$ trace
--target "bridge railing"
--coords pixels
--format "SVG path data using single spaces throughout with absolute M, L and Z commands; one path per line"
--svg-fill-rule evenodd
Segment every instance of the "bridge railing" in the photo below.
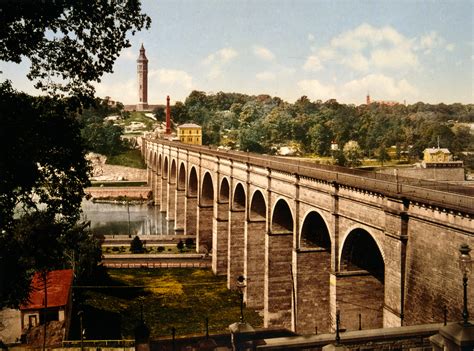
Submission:
M 145 139 L 151 143 L 157 143 L 187 150 L 193 152 L 232 160 L 286 173 L 297 174 L 301 177 L 305 177 L 327 181 L 355 187 L 370 191 L 385 193 L 395 197 L 418 201 L 427 202 L 431 205 L 449 206 L 453 209 L 473 214 L 474 204 L 474 188 L 452 184 L 394 175 L 377 173 L 373 171 L 360 170 L 331 165 L 318 164 L 313 162 L 279 157 L 227 150 L 222 150 L 209 146 L 198 146 L 160 139 Z

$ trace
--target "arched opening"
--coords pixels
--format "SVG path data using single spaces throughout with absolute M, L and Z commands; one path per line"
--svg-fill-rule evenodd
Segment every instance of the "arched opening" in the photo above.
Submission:
M 331 247 L 329 232 L 325 222 L 321 215 L 319 213 L 312 211 L 306 217 L 303 223 L 301 231 L 301 237 L 300 246 L 306 248 L 321 248 L 330 251 Z
M 203 181 L 201 199 L 201 205 L 207 206 L 209 205 L 213 205 L 214 195 L 214 191 L 212 179 L 210 174 L 206 172 L 204 176 Z
M 292 214 L 290 209 L 286 201 L 280 198 L 274 208 L 271 225 L 271 229 L 272 233 L 289 232 L 293 232 L 293 227 L 294 227 Z
M 197 195 L 198 183 L 196 168 L 192 167 L 190 172 L 189 181 L 188 191 L 188 195 L 192 196 L 196 196 Z
M 168 178 L 168 167 L 169 169 L 168 163 L 168 159 L 166 156 L 164 160 L 163 174 L 163 178 L 166 179 Z
M 370 233 L 363 229 L 358 228 L 351 231 L 344 241 L 341 253 L 340 266 L 340 270 L 341 274 L 337 277 L 337 302 L 340 307 L 341 313 L 341 319 L 345 328 L 349 330 L 359 329 L 358 320 L 360 315 L 362 329 L 377 328 L 383 327 L 384 283 L 384 263 L 382 254 L 376 242 Z
M 233 199 L 233 206 L 232 206 L 234 210 L 240 210 L 245 209 L 246 199 L 245 192 L 243 187 L 241 183 L 238 183 L 235 189 Z
M 183 190 L 185 189 L 186 179 L 186 172 L 184 164 L 185 163 L 181 163 L 178 174 L 178 188 L 179 190 Z
M 250 220 L 254 221 L 258 221 L 265 220 L 266 218 L 266 212 L 267 212 L 265 200 L 262 194 L 258 189 L 257 191 L 255 191 L 252 197 L 249 216 Z
M 366 231 L 362 229 L 355 229 L 349 234 L 344 243 L 341 258 L 341 271 L 367 271 L 376 278 L 383 284 L 384 282 L 384 262 L 380 251 L 377 244 L 371 235 Z
M 219 201 L 225 203 L 229 201 L 229 197 L 230 191 L 229 183 L 227 179 L 228 178 L 223 178 L 221 184 L 219 194 Z
M 156 170 L 158 175 L 161 175 L 162 173 L 162 158 L 161 153 L 158 157 L 158 161 L 157 170 Z
M 331 253 L 331 242 L 329 231 L 323 218 L 317 211 L 311 211 L 305 216 L 301 227 L 300 244 L 296 256 L 298 271 L 299 274 L 295 277 L 298 291 L 297 298 L 296 325 L 298 333 L 310 333 L 316 330 L 323 332 L 330 332 L 331 325 L 330 312 L 330 289 Z
M 177 161 L 173 160 L 171 166 L 170 178 L 170 182 L 171 184 L 175 184 L 176 180 L 176 175 L 177 171 L 176 162 Z
M 151 167 L 155 172 L 157 168 L 156 160 L 157 162 L 156 153 L 154 153 L 152 154 L 151 163 L 152 167 Z

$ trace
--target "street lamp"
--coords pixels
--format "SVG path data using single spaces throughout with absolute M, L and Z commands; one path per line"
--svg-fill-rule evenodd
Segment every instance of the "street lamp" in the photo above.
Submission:
M 241 275 L 237 278 L 237 288 L 239 289 L 240 295 L 240 323 L 242 323 L 244 322 L 243 311 L 243 298 L 244 294 L 243 290 L 246 286 L 245 281 L 245 277 Z
M 464 299 L 463 303 L 464 303 L 462 316 L 463 316 L 463 326 L 469 326 L 470 324 L 468 320 L 469 316 L 467 300 L 467 284 L 469 275 L 471 271 L 472 262 L 471 257 L 469 253 L 471 250 L 467 244 L 462 244 L 460 247 L 459 266 L 463 275 L 463 281 Z

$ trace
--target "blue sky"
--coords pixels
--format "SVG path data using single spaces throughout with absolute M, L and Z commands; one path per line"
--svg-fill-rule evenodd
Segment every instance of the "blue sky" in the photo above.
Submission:
M 144 11 L 152 18 L 151 30 L 139 32 L 131 39 L 132 47 L 122 52 L 114 67 L 114 73 L 106 75 L 96 87 L 98 96 L 108 96 L 125 103 L 137 103 L 136 61 L 140 44 L 144 44 L 149 62 L 149 103 L 165 103 L 168 93 L 173 101 L 185 99 L 193 89 L 214 93 L 219 91 L 275 95 L 291 103 L 304 94 L 313 100 L 334 98 L 341 102 L 362 104 L 368 91 L 373 100 L 392 100 L 410 103 L 421 101 L 432 103 L 474 103 L 474 1 L 386 1 L 256 0 L 252 1 L 232 0 L 143 0 Z M 17 88 L 32 93 L 31 85 L 25 77 L 28 65 L 24 62 L 20 65 L 1 63 L 4 78 L 12 79 Z

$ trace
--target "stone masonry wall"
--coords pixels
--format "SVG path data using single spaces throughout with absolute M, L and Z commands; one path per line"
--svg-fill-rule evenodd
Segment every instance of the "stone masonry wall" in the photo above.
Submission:
M 256 309 L 263 309 L 264 305 L 264 267 L 263 263 L 265 259 L 265 245 L 266 225 L 266 221 L 248 221 L 245 224 L 246 250 L 245 275 L 247 279 L 246 296 L 247 306 Z
M 236 287 L 236 283 L 237 279 L 240 275 L 244 275 L 244 233 L 245 211 L 237 210 L 239 211 L 230 211 L 229 214 L 228 245 L 228 260 L 227 283 L 227 287 L 232 289 Z
M 341 326 L 347 330 L 358 330 L 359 326 L 359 314 L 361 314 L 362 324 L 362 329 L 383 328 L 383 316 L 384 288 L 383 284 L 371 275 L 362 275 L 356 274 L 348 275 L 351 273 L 347 272 L 337 276 L 336 290 L 337 294 L 337 303 L 338 307 L 341 312 Z
M 297 319 L 296 332 L 301 334 L 320 333 L 325 333 L 330 332 L 329 284 L 329 280 L 330 262 L 331 256 L 330 252 L 318 250 L 296 252 L 297 268 L 296 284 L 297 296 Z

